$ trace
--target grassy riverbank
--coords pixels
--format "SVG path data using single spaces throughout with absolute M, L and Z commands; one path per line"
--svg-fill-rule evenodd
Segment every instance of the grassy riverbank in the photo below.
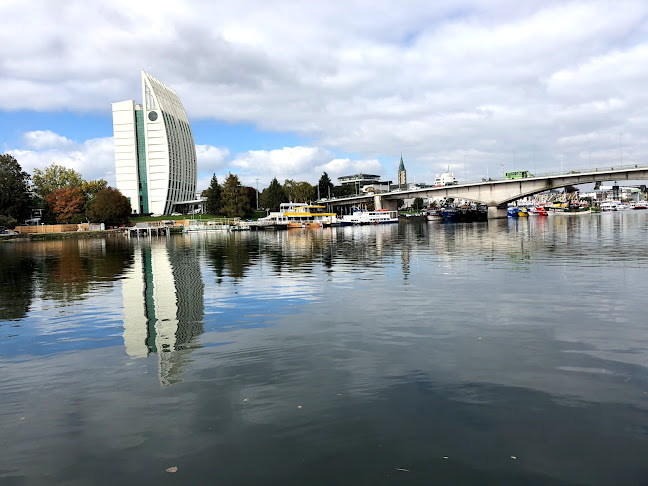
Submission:
M 207 220 L 226 219 L 226 216 L 218 214 L 197 214 L 193 215 L 189 214 L 188 215 L 172 216 L 157 216 L 131 217 L 131 221 L 135 223 L 137 222 L 160 221 L 172 221 L 192 219 L 195 220 Z M 256 220 L 267 215 L 265 211 L 255 211 L 249 218 L 240 218 L 245 220 L 249 219 Z
M 0 236 L 0 242 L 7 241 L 52 241 L 76 238 L 89 238 L 117 236 L 123 234 L 123 229 L 113 229 L 109 230 L 89 231 L 59 232 L 61 233 L 40 233 L 9 235 L 4 235 Z

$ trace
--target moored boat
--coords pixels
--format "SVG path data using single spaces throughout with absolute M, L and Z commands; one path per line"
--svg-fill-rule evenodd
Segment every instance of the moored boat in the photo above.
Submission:
M 449 207 L 445 207 L 441 210 L 444 220 L 450 222 L 454 222 L 458 221 L 459 217 L 459 213 L 457 209 L 457 208 L 452 207 L 448 206 Z
M 548 213 L 544 207 L 540 206 L 533 206 L 528 208 L 529 215 L 545 216 L 549 215 L 548 214 Z
M 320 228 L 326 225 L 329 225 L 337 223 L 337 215 L 334 213 L 330 213 L 324 212 L 327 207 L 320 205 L 300 205 L 284 213 L 288 221 L 288 228 Z
M 636 201 L 631 208 L 635 210 L 648 209 L 648 201 Z
M 428 210 L 426 217 L 427 221 L 438 222 L 443 222 L 444 220 L 443 214 L 442 214 L 441 210 L 435 209 L 430 209 L 432 210 Z
M 600 209 L 605 212 L 612 211 L 616 211 L 617 209 L 617 202 L 613 201 L 603 201 L 600 205 Z
M 365 210 L 356 210 L 350 215 L 344 215 L 341 220 L 342 226 L 351 225 L 381 224 L 394 223 L 398 223 L 398 211 L 382 210 L 367 211 Z

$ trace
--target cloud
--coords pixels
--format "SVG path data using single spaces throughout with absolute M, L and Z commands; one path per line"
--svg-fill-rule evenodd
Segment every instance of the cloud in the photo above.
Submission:
M 353 160 L 349 158 L 341 159 L 335 158 L 331 152 L 320 147 L 312 147 L 294 146 L 270 151 L 258 150 L 237 154 L 231 164 L 231 171 L 238 174 L 241 180 L 248 185 L 254 185 L 251 181 L 258 177 L 263 185 L 267 185 L 271 179 L 276 177 L 278 181 L 282 183 L 287 179 L 306 181 L 312 184 L 316 184 L 322 174 L 325 170 L 333 180 L 339 176 L 362 171 L 373 171 L 381 174 L 383 168 L 378 160 Z
M 265 187 L 274 176 L 282 183 L 288 178 L 315 184 L 325 170 L 334 181 L 338 176 L 358 172 L 382 172 L 382 166 L 378 160 L 358 160 L 335 158 L 328 150 L 318 147 L 309 147 L 297 146 L 268 151 L 258 150 L 240 153 L 230 158 L 230 149 L 203 144 L 196 146 L 197 159 L 199 175 L 197 188 L 200 192 L 209 186 L 212 177 L 215 173 L 221 184 L 229 172 L 237 174 L 243 184 L 255 187 L 259 178 L 259 187 Z M 35 168 L 43 169 L 53 163 L 77 170 L 86 179 L 105 178 L 111 186 L 115 186 L 114 149 L 112 137 L 92 139 L 78 143 L 51 131 L 34 131 L 25 133 L 22 138 L 26 147 L 6 150 L 18 160 L 24 170 L 31 174 Z
M 47 149 L 67 149 L 75 146 L 75 143 L 71 140 L 63 136 L 57 134 L 49 130 L 38 130 L 28 132 L 23 135 L 23 139 L 27 147 L 38 150 Z
M 229 148 L 220 148 L 209 145 L 196 145 L 196 153 L 199 172 L 212 173 L 221 171 L 225 166 L 227 158 L 230 154 Z
M 31 174 L 35 168 L 42 169 L 52 164 L 56 164 L 71 168 L 81 173 L 85 180 L 104 178 L 111 186 L 115 187 L 114 149 L 112 137 L 90 139 L 83 142 L 77 143 L 50 131 L 41 132 L 29 132 L 22 136 L 28 146 L 28 149 L 11 149 L 6 151 L 17 159 L 24 170 Z
M 191 119 L 213 119 L 251 125 L 263 130 L 301 135 L 320 151 L 317 155 L 283 149 L 237 154 L 232 167 L 252 173 L 256 165 L 279 175 L 304 174 L 304 179 L 314 177 L 300 161 L 313 159 L 316 166 L 332 162 L 338 154 L 354 153 L 362 160 L 395 159 L 402 151 L 412 172 L 433 174 L 447 164 L 462 164 L 463 154 L 471 154 L 466 170 L 476 178 L 514 158 L 549 170 L 557 168 L 561 156 L 574 168 L 588 165 L 583 155 L 591 151 L 595 162 L 607 163 L 615 152 L 614 134 L 626 134 L 628 156 L 638 161 L 648 157 L 648 145 L 642 135 L 648 127 L 647 117 L 641 112 L 648 98 L 644 85 L 648 74 L 648 3 L 641 1 L 537 1 L 521 2 L 466 0 L 455 2 L 412 2 L 405 8 L 388 0 L 336 2 L 198 2 L 168 3 L 116 0 L 98 4 L 80 2 L 66 10 L 51 2 L 37 2 L 39 8 L 26 8 L 22 2 L 4 2 L 0 9 L 4 24 L 0 39 L 4 48 L 0 66 L 0 109 L 107 113 L 111 102 L 139 97 L 139 71 L 143 67 L 177 91 Z M 214 171 L 225 170 L 223 158 L 214 153 L 210 163 Z M 28 15 L 34 35 L 21 36 Z M 580 140 L 587 133 L 587 142 L 566 146 L 558 140 Z

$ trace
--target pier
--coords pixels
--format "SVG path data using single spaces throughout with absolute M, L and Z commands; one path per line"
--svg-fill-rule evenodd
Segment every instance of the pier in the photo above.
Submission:
M 134 226 L 126 228 L 126 233 L 128 237 L 134 237 L 146 236 L 150 237 L 163 235 L 166 236 L 170 234 L 170 228 L 174 226 L 165 221 L 151 221 L 149 222 L 137 222 Z

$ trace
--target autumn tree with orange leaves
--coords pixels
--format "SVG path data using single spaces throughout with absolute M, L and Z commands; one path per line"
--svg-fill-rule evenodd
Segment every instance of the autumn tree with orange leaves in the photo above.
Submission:
M 55 217 L 58 223 L 77 223 L 84 220 L 83 212 L 86 199 L 80 188 L 76 187 L 64 187 L 51 191 L 45 198 L 48 205 Z

